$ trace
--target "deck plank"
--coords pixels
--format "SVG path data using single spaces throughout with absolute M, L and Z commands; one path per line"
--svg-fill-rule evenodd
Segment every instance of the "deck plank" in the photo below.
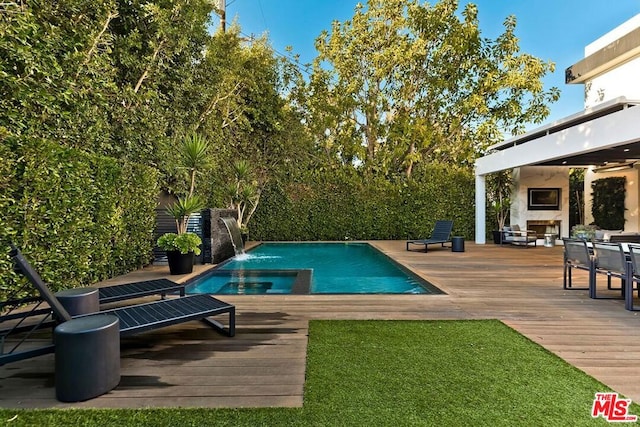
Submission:
M 447 249 L 430 248 L 429 252 L 406 252 L 404 241 L 373 241 L 372 244 L 445 291 L 447 295 L 256 295 L 224 296 L 223 300 L 237 306 L 236 338 L 228 338 L 217 334 L 200 322 L 178 325 L 122 339 L 122 382 L 113 391 L 95 399 L 78 403 L 62 403 L 55 400 L 53 354 L 0 367 L 0 408 L 72 408 L 219 407 L 300 407 L 303 401 L 308 323 L 309 319 L 386 319 L 411 320 L 498 319 L 575 366 L 635 401 L 640 401 L 640 371 L 632 367 L 640 357 L 640 314 L 626 311 L 622 300 L 591 300 L 586 291 L 562 290 L 562 247 L 525 249 L 466 243 L 464 253 L 454 253 Z M 160 278 L 167 274 L 167 267 L 153 267 L 105 282 L 111 284 Z M 576 284 L 585 283 L 586 275 L 576 272 Z M 208 267 L 198 266 L 196 274 Z

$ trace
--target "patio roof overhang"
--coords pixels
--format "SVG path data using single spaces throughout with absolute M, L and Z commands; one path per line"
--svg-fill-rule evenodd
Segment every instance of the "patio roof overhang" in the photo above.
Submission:
M 640 159 L 640 107 L 640 101 L 620 97 L 559 120 L 503 142 L 489 147 L 490 153 L 476 160 L 476 176 L 527 165 L 580 167 L 599 166 L 614 162 L 623 162 Z
M 529 132 L 490 147 L 490 153 L 476 160 L 475 164 L 476 186 L 476 243 L 485 244 L 485 175 L 495 172 L 525 166 L 556 166 L 577 167 L 602 166 L 613 163 L 640 162 L 640 101 L 620 97 L 533 130 Z

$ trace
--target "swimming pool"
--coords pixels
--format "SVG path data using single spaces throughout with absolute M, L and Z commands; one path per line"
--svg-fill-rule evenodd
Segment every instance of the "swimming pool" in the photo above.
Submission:
M 243 293 L 320 294 L 443 294 L 441 290 L 411 272 L 367 243 L 262 243 L 247 253 L 233 258 L 198 279 L 187 287 L 188 293 L 239 294 Z M 289 275 L 289 280 L 276 283 L 274 278 Z

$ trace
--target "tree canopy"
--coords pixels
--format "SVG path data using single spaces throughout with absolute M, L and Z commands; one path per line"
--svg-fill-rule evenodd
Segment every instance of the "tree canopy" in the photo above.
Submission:
M 0 5 L 0 132 L 0 138 L 42 137 L 69 147 L 112 157 L 126 159 L 154 166 L 162 172 L 164 189 L 184 193 L 177 146 L 185 135 L 196 131 L 215 144 L 210 154 L 212 168 L 222 169 L 234 158 L 247 158 L 260 170 L 271 170 L 295 152 L 284 128 L 295 129 L 296 120 L 281 94 L 283 65 L 264 38 L 247 41 L 242 38 L 237 25 L 224 32 L 211 33 L 213 4 L 207 0 L 61 0 L 53 2 L 8 2 Z
M 318 53 L 302 104 L 318 150 L 331 162 L 362 165 L 366 169 L 388 174 L 403 173 L 410 176 L 414 164 L 422 162 L 440 161 L 470 164 L 483 149 L 501 139 L 503 135 L 521 133 L 527 123 L 542 121 L 548 114 L 548 103 L 558 100 L 559 92 L 555 87 L 545 92 L 541 80 L 555 65 L 519 51 L 515 16 L 507 17 L 504 23 L 504 33 L 493 40 L 481 36 L 476 5 L 469 4 L 459 13 L 457 0 L 442 0 L 431 6 L 418 0 L 368 0 L 366 6 L 359 3 L 351 20 L 333 23 L 330 31 L 323 32 L 315 41 Z
M 554 65 L 519 51 L 515 17 L 506 17 L 503 33 L 494 40 L 481 36 L 476 7 L 470 3 L 460 10 L 457 0 L 442 0 L 432 5 L 416 0 L 372 0 L 357 6 L 351 19 L 335 23 L 315 40 L 318 54 L 307 77 L 293 63 L 274 52 L 266 37 L 245 40 L 237 23 L 224 32 L 212 32 L 212 3 L 207 0 L 62 0 L 1 3 L 0 11 L 0 139 L 41 137 L 72 148 L 151 165 L 161 172 L 163 188 L 178 193 L 186 191 L 176 148 L 184 136 L 196 131 L 212 143 L 209 166 L 213 178 L 202 189 L 214 195 L 222 182 L 233 177 L 233 160 L 248 160 L 260 186 L 277 174 L 285 176 L 297 166 L 322 168 L 351 167 L 389 177 L 400 173 L 408 177 L 419 163 L 442 162 L 471 165 L 477 154 L 506 135 L 521 132 L 527 123 L 542 121 L 548 113 L 548 104 L 558 98 L 558 89 L 544 90 L 541 79 Z

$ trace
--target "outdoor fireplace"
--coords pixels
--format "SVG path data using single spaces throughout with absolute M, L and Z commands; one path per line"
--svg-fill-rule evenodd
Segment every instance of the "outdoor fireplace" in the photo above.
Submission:
M 561 225 L 561 220 L 527 220 L 527 224 L 526 229 L 535 231 L 538 238 L 543 239 L 545 234 L 554 234 L 558 237 L 560 237 Z

